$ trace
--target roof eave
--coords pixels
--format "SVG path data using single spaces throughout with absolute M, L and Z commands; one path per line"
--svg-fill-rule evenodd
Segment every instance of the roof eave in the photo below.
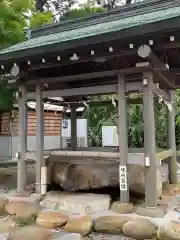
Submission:
M 41 46 L 37 47 L 14 51 L 9 52 L 0 54 L 0 64 L 3 64 L 3 62 L 8 61 L 15 61 L 21 58 L 29 58 L 33 56 L 47 54 L 45 53 L 59 52 L 66 49 L 71 49 L 99 43 L 109 41 L 116 39 L 123 39 L 131 37 L 140 35 L 151 34 L 164 31 L 171 31 L 180 28 L 180 21 L 176 20 L 180 18 L 178 17 L 160 21 L 146 24 L 140 26 L 133 27 L 120 31 L 112 32 L 85 38 L 74 40 L 58 43 Z

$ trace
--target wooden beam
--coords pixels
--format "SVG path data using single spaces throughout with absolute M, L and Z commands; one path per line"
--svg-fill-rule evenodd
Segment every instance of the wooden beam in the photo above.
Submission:
M 159 88 L 157 84 L 152 84 L 153 90 L 157 95 L 157 96 L 161 97 L 165 100 L 169 102 L 170 101 L 170 97 L 168 93 L 164 90 L 160 88 Z
M 177 183 L 177 167 L 176 150 L 176 145 L 175 128 L 175 100 L 176 102 L 175 96 L 175 92 L 172 90 L 169 91 L 169 92 L 171 103 L 171 107 L 172 108 L 168 109 L 168 146 L 171 150 L 172 148 L 172 156 L 170 157 L 169 166 L 169 177 L 170 183 L 174 183 L 173 184 Z
M 105 100 L 103 101 L 94 101 L 90 102 L 89 100 L 89 102 L 87 101 L 86 103 L 91 106 L 102 106 L 113 105 L 111 100 Z M 134 99 L 136 98 L 127 98 L 127 103 L 130 104 L 142 104 L 142 99 L 140 98 Z M 114 101 L 116 104 L 117 107 L 118 105 L 118 100 L 114 100 Z M 80 105 L 83 106 L 84 106 L 84 104 Z
M 27 181 L 27 175 L 26 156 L 25 156 L 27 149 L 27 114 L 26 95 L 26 86 L 22 83 L 20 83 L 18 95 L 19 114 L 19 129 L 20 147 L 20 158 L 18 162 L 17 179 L 17 186 L 18 192 L 22 191 L 25 189 Z
M 77 101 L 65 101 L 53 100 L 51 101 L 51 99 L 46 99 L 46 102 L 50 102 L 50 104 L 56 105 L 59 106 L 63 106 L 68 107 L 66 106 L 74 104 L 77 107 L 85 107 L 85 105 L 80 99 L 79 103 L 77 99 Z M 112 105 L 112 100 L 102 100 L 96 101 L 86 100 L 88 101 L 84 101 L 90 106 L 107 106 L 111 105 L 112 107 L 113 103 Z M 142 99 L 140 98 L 127 98 L 127 103 L 130 104 L 140 104 L 142 103 Z M 116 107 L 118 104 L 118 100 L 115 99 L 114 102 L 116 103 Z
M 155 75 L 159 78 L 157 79 L 161 79 L 168 87 L 168 88 L 173 89 L 176 87 L 175 84 L 176 75 L 168 70 L 166 70 L 162 71 L 154 68 L 152 70 L 154 74 Z
M 154 71 L 166 84 L 168 86 L 171 88 L 174 88 L 174 84 L 171 82 L 175 80 L 174 76 L 171 74 L 165 63 L 162 63 L 158 57 L 155 54 L 152 50 L 149 45 L 141 45 L 138 49 L 138 54 L 141 58 L 146 59 L 147 59 L 152 63 Z M 161 70 L 162 71 L 155 69 L 156 68 L 160 68 Z
M 42 92 L 40 84 L 37 84 L 36 87 L 36 160 L 36 193 L 41 194 L 41 167 L 43 166 L 44 162 L 44 108 L 42 96 Z
M 87 95 L 88 96 L 93 95 L 104 94 L 117 93 L 118 89 L 117 83 L 112 85 L 104 85 L 88 87 L 78 88 L 64 89 L 58 90 L 44 91 L 42 94 L 43 98 L 54 97 L 60 96 L 62 97 L 79 96 L 83 96 Z M 141 82 L 135 82 L 133 83 L 127 83 L 126 86 L 126 91 L 128 92 L 139 91 L 143 90 L 143 83 Z M 27 93 L 27 99 L 34 99 L 36 95 L 35 92 L 31 92 Z
M 172 149 L 167 149 L 169 150 L 164 150 L 157 153 L 156 154 L 156 159 L 157 161 L 161 161 L 165 160 L 170 157 L 173 156 L 173 152 Z
M 127 100 L 125 96 L 126 90 L 126 86 L 125 81 L 124 74 L 119 74 L 118 77 L 118 114 L 119 118 L 118 125 L 119 133 L 118 131 L 119 151 L 119 172 L 120 192 L 120 202 L 123 203 L 128 203 L 129 201 L 129 194 L 128 175 L 127 165 L 128 163 L 128 142 L 127 123 Z M 124 174 L 124 177 L 121 176 Z
M 154 109 L 154 103 L 153 82 L 153 76 L 152 72 L 145 72 L 143 75 L 144 79 L 147 79 L 147 83 L 144 88 L 143 105 L 144 130 L 144 144 L 145 160 L 145 164 L 147 167 L 147 171 L 145 179 L 145 201 L 147 206 L 150 207 L 156 207 L 156 191 L 157 187 L 156 164 L 157 166 L 156 159 L 156 153 L 155 134 L 155 130 Z
M 68 82 L 84 80 L 91 79 L 91 80 L 99 78 L 109 77 L 116 76 L 121 73 L 129 74 L 140 73 L 145 72 L 143 71 L 151 70 L 151 66 L 145 66 L 141 67 L 136 67 L 121 69 L 111 70 L 107 71 L 95 72 L 80 74 L 64 76 L 49 78 L 44 78 L 46 77 L 34 79 L 27 79 L 26 82 L 27 85 L 34 85 L 38 82 L 42 83 L 42 84 L 46 83 L 48 84 L 55 83 Z

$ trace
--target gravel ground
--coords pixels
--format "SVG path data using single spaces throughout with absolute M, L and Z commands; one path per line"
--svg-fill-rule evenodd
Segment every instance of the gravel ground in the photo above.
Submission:
M 0 169 L 0 189 L 16 189 L 17 187 L 17 167 L 13 166 L 15 167 L 1 168 Z M 35 166 L 33 165 L 28 165 L 27 170 L 27 184 L 30 185 L 34 183 L 35 181 Z
M 93 234 L 89 235 L 89 239 L 92 240 L 133 240 L 132 238 L 128 238 L 121 235 L 115 235 L 105 234 L 91 233 Z

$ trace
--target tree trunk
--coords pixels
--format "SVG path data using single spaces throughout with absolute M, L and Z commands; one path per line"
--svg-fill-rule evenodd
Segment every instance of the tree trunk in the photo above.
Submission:
M 43 12 L 43 8 L 45 1 L 46 0 L 36 0 L 36 10 L 42 12 Z

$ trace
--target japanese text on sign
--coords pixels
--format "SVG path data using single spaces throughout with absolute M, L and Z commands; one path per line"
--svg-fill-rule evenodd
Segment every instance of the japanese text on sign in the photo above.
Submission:
M 120 186 L 120 190 L 125 191 L 127 191 L 127 171 L 126 166 L 119 166 L 119 176 Z

